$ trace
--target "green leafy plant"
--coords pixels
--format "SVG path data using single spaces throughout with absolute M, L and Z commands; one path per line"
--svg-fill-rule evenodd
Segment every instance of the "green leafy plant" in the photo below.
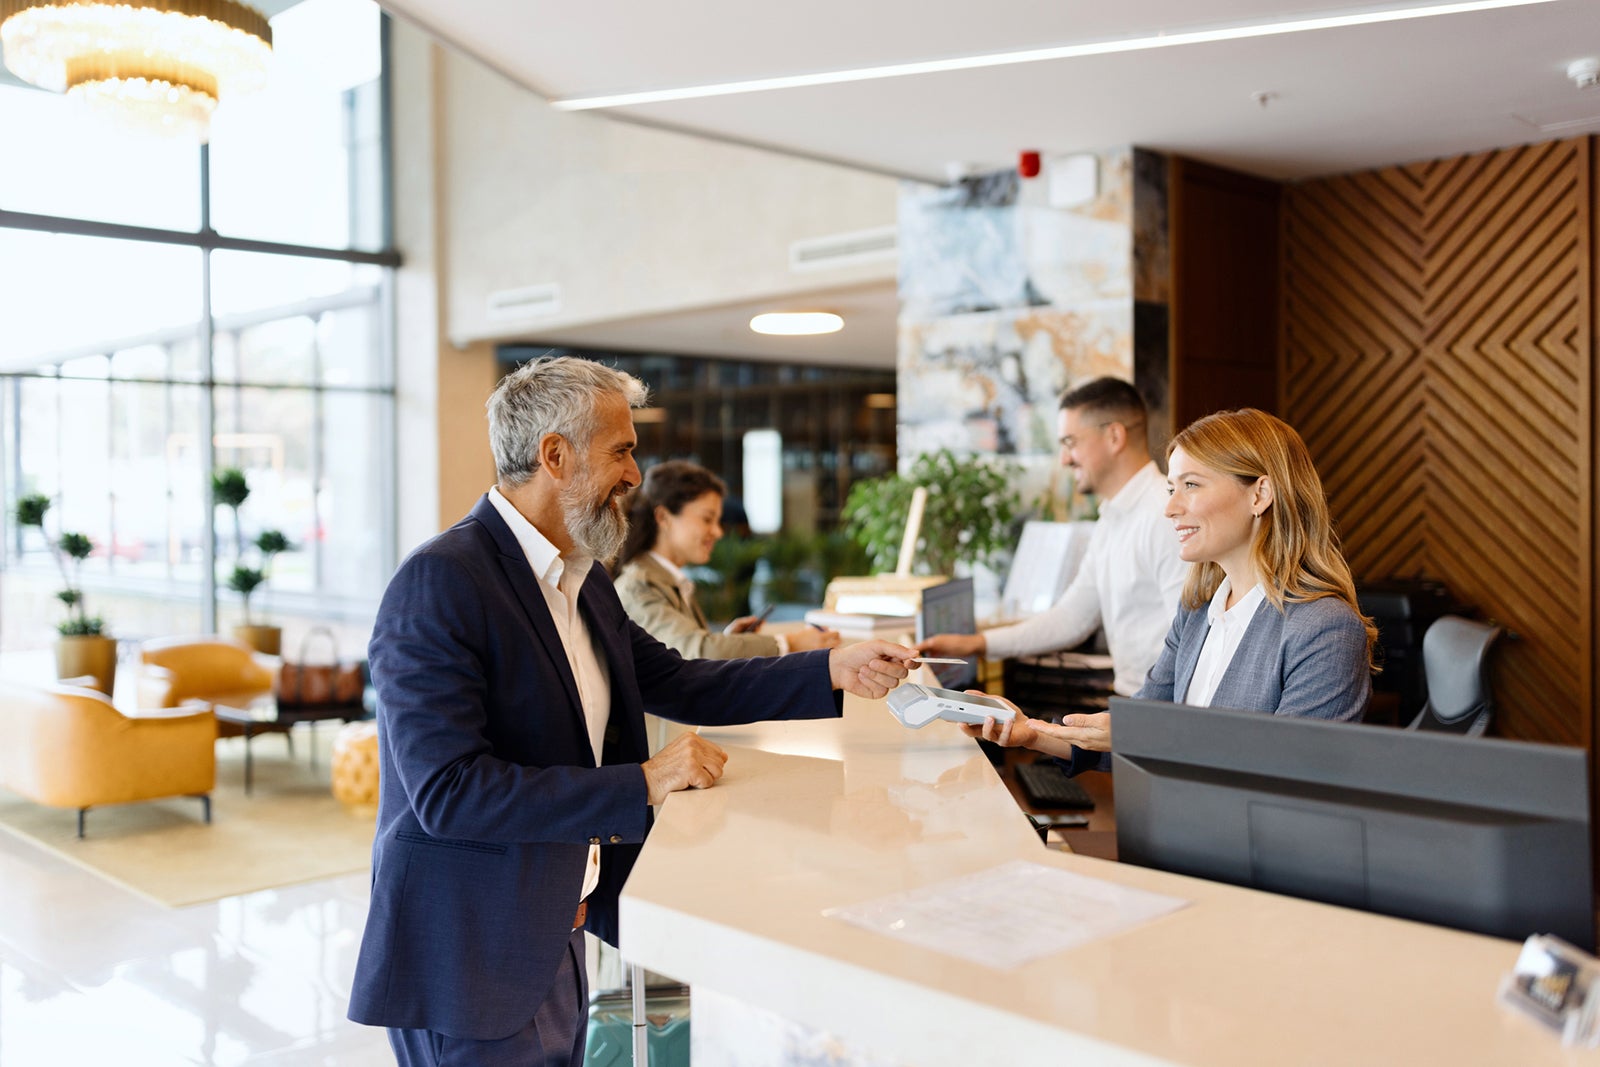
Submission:
M 236 468 L 221 468 L 214 471 L 212 477 L 212 488 L 214 505 L 228 507 L 232 511 L 235 541 L 235 557 L 242 559 L 244 552 L 244 545 L 240 509 L 251 494 L 246 477 L 242 471 Z
M 68 617 L 56 625 L 61 636 L 103 636 L 105 625 L 101 617 L 87 615 L 79 579 L 81 564 L 93 551 L 92 541 L 85 534 L 62 531 L 54 540 L 44 533 L 44 520 L 53 502 L 45 494 L 29 494 L 20 498 L 15 506 L 15 518 L 20 526 L 39 528 L 62 576 L 64 588 L 55 595 L 68 609 Z
M 212 482 L 213 497 L 216 505 L 232 510 L 235 542 L 235 564 L 226 581 L 227 587 L 242 597 L 245 626 L 252 626 L 251 596 L 269 580 L 274 560 L 282 552 L 293 551 L 295 547 L 282 532 L 274 529 L 263 530 L 251 543 L 260 556 L 260 567 L 247 566 L 244 561 L 244 540 L 240 510 L 250 494 L 247 477 L 238 468 L 220 468 L 213 473 Z
M 716 544 L 707 567 L 693 568 L 698 600 L 709 618 L 723 621 L 751 612 L 752 586 L 759 584 L 761 603 L 780 601 L 820 603 L 827 582 L 838 575 L 860 574 L 867 565 L 866 557 L 855 541 L 840 530 L 826 534 L 785 532 L 770 536 L 726 536 Z
M 269 529 L 261 532 L 257 537 L 254 543 L 257 550 L 261 553 L 269 568 L 272 559 L 279 553 L 293 550 L 294 546 L 281 531 Z
M 244 622 L 245 627 L 253 625 L 250 607 L 252 593 L 266 581 L 266 573 L 261 569 L 248 567 L 241 564 L 233 567 L 226 584 L 230 590 L 240 594 L 243 600 Z
M 889 571 L 895 568 L 914 491 L 919 485 L 928 492 L 916 549 L 914 569 L 919 573 L 953 575 L 956 564 L 986 563 L 1012 547 L 1012 526 L 1022 503 L 1012 484 L 1017 472 L 1012 464 L 956 454 L 946 448 L 917 457 L 907 474 L 894 474 L 853 484 L 843 512 L 848 533 L 864 548 L 875 571 Z

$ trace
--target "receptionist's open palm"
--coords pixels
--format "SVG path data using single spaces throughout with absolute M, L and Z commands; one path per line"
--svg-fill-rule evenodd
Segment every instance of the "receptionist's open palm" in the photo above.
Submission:
M 983 739 L 1005 747 L 1033 747 L 1039 736 L 1038 730 L 1044 723 L 1031 719 L 1013 703 L 1003 698 L 991 697 L 1011 708 L 1015 713 L 1011 719 L 999 723 L 991 717 L 982 724 L 958 724 L 958 728 L 970 737 Z M 966 690 L 969 694 L 984 695 L 981 690 Z
M 1061 724 L 1041 724 L 1041 729 L 1054 738 L 1067 744 L 1088 750 L 1105 752 L 1111 750 L 1111 724 L 1109 711 L 1096 713 L 1072 714 L 1064 716 Z
M 1063 758 L 1070 758 L 1074 746 L 1093 751 L 1109 751 L 1111 746 L 1110 714 L 1106 712 L 1066 715 L 1061 724 L 1029 718 L 1019 710 L 1011 720 L 1001 723 L 991 719 L 980 725 L 964 725 L 960 727 L 969 736 L 990 741 L 1005 747 L 1024 747 Z

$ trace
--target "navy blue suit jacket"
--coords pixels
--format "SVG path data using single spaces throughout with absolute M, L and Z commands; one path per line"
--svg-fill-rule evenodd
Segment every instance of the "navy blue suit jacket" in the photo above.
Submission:
M 506 1037 L 528 1023 L 550 986 L 570 935 L 591 843 L 601 844 L 601 882 L 589 899 L 587 929 L 615 944 L 617 899 L 650 825 L 642 763 L 648 756 L 644 710 L 678 721 L 718 726 L 772 718 L 819 718 L 840 715 L 841 700 L 832 690 L 825 651 L 776 658 L 724 661 L 684 660 L 630 621 L 598 563 L 583 584 L 578 606 L 609 667 L 612 708 L 600 767 L 596 766 L 574 679 L 539 584 L 509 527 L 485 496 L 461 522 L 415 550 L 400 567 L 384 595 L 368 654 L 378 703 L 381 773 L 370 910 L 356 970 L 349 1015 L 356 1022 L 484 1040 Z

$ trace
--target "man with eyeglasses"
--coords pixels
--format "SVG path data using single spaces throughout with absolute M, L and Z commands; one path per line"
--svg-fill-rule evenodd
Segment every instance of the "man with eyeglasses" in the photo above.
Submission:
M 1120 695 L 1133 695 L 1158 657 L 1176 610 L 1186 569 L 1169 521 L 1164 516 L 1168 488 L 1162 473 L 1150 457 L 1146 435 L 1147 409 L 1137 390 L 1128 382 L 1108 377 L 1088 382 L 1062 395 L 1058 420 L 1061 463 L 1074 472 L 1077 490 L 1100 496 L 1099 516 L 1076 576 L 1052 608 L 1024 621 L 978 634 L 938 634 L 921 641 L 918 650 L 928 655 L 1012 657 L 1074 648 L 1103 625 L 1114 668 L 1114 690 Z

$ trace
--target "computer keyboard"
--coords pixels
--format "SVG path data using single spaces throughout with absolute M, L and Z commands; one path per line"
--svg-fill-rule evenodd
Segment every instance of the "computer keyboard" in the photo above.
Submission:
M 1042 761 L 1029 764 L 1018 764 L 1014 768 L 1018 783 L 1031 804 L 1039 808 L 1051 808 L 1092 810 L 1095 806 L 1094 801 L 1081 785 L 1067 775 L 1064 769 L 1052 761 Z

